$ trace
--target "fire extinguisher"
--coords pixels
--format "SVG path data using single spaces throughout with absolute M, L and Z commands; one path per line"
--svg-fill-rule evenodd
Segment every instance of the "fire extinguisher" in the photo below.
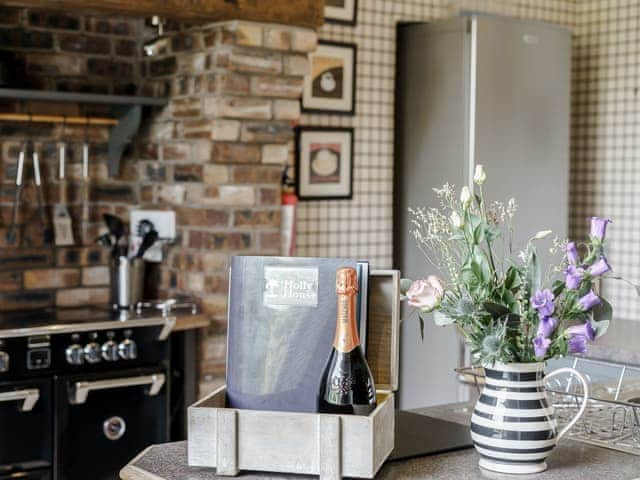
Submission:
M 294 256 L 295 252 L 296 232 L 296 211 L 298 199 L 294 189 L 294 183 L 289 174 L 289 166 L 287 166 L 283 172 L 282 181 L 282 193 L 281 202 L 282 206 L 281 223 L 281 256 Z

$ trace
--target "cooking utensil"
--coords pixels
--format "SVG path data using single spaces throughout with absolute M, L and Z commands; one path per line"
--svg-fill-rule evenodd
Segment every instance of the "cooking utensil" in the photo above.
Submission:
M 53 217 L 53 221 L 55 236 L 55 244 L 59 246 L 66 246 L 74 244 L 72 223 L 67 204 L 67 198 L 68 194 L 67 183 L 65 176 L 66 144 L 61 143 L 59 147 L 59 190 L 60 194 L 59 203 L 54 206 Z
M 144 237 L 146 234 L 155 229 L 154 223 L 147 219 L 143 219 L 138 223 L 137 228 L 137 233 L 139 237 Z
M 112 251 L 112 257 L 117 259 L 120 254 L 121 249 L 119 244 L 121 239 L 125 233 L 125 226 L 123 221 L 117 216 L 106 213 L 103 214 L 103 218 L 110 232 L 115 238 L 114 245 Z
M 44 243 L 48 244 L 52 243 L 54 236 L 52 230 L 47 221 L 46 216 L 42 189 L 40 168 L 39 157 L 38 153 L 35 149 L 33 144 L 30 139 L 27 144 L 32 153 L 33 172 L 36 195 L 38 214 L 43 230 L 43 235 Z
M 89 145 L 86 141 L 82 148 L 82 196 L 81 194 L 82 210 L 81 219 L 82 225 L 83 239 L 85 242 L 88 231 L 89 223 L 89 200 L 90 188 L 89 165 Z
M 6 239 L 8 244 L 14 244 L 16 240 L 17 220 L 21 195 L 23 184 L 23 177 L 25 154 L 25 149 L 23 145 L 18 156 L 18 161 L 16 174 L 15 189 L 14 202 L 12 210 L 12 219 L 10 227 L 7 233 Z
M 159 235 L 156 230 L 152 230 L 144 235 L 141 243 L 135 256 L 135 258 L 142 258 L 148 249 L 152 247 L 158 239 Z
M 111 247 L 113 246 L 113 242 L 110 234 L 109 233 L 105 233 L 95 239 L 95 243 L 97 243 L 103 246 L 107 247 Z
M 119 242 L 120 238 L 124 236 L 125 229 L 124 222 L 120 218 L 116 216 L 111 214 L 106 213 L 102 215 L 107 227 L 112 235 L 116 238 L 116 244 Z

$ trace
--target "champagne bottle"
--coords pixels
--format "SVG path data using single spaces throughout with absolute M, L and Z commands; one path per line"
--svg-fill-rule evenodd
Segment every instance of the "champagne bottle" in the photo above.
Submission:
M 352 268 L 339 268 L 336 275 L 337 315 L 336 329 L 333 347 L 324 370 L 321 380 L 318 398 L 318 410 L 322 413 L 367 415 L 376 408 L 376 395 L 374 381 L 360 345 L 356 321 L 356 298 L 358 287 L 356 270 Z

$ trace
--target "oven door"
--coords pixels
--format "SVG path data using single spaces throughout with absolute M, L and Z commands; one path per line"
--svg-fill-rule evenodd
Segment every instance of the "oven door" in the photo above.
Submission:
M 53 438 L 52 427 L 53 421 L 52 388 L 51 379 L 34 379 L 22 381 L 0 382 L 0 476 L 41 468 L 47 468 L 51 466 L 52 460 L 52 442 Z
M 96 480 L 118 479 L 118 471 L 136 455 L 149 445 L 168 441 L 168 402 L 166 382 L 167 374 L 163 368 L 126 370 L 104 374 L 81 375 L 57 377 L 55 381 L 56 415 L 55 427 L 56 447 L 54 468 L 56 480 L 85 480 L 89 478 Z

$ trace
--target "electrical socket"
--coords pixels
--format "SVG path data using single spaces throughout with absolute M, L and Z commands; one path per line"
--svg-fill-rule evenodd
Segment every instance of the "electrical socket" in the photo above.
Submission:
M 129 250 L 131 255 L 135 255 L 143 238 L 139 234 L 139 225 L 144 220 L 151 222 L 154 229 L 159 233 L 159 240 L 144 254 L 144 259 L 151 262 L 161 262 L 163 258 L 163 246 L 168 243 L 172 243 L 176 237 L 176 229 L 175 212 L 171 210 L 132 210 L 130 213 L 130 241 Z

